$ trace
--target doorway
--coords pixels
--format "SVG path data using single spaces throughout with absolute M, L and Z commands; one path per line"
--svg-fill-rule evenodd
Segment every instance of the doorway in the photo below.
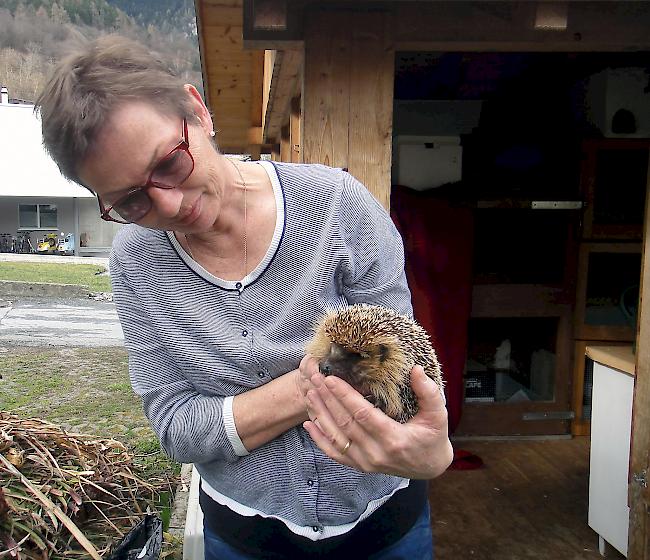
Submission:
M 571 391 L 585 389 L 575 372 L 584 375 L 583 358 L 575 349 L 585 346 L 584 331 L 576 326 L 586 307 L 603 303 L 580 292 L 595 283 L 583 264 L 585 246 L 616 243 L 624 253 L 637 251 L 642 234 L 641 223 L 599 229 L 596 239 L 592 233 L 594 184 L 618 205 L 639 207 L 647 165 L 637 173 L 611 168 L 612 157 L 600 164 L 585 165 L 594 144 L 637 145 L 629 139 L 649 136 L 647 110 L 638 105 L 648 84 L 643 53 L 396 53 L 392 184 L 394 197 L 411 190 L 421 215 L 412 209 L 398 221 L 403 236 L 416 319 L 421 320 L 444 355 L 447 346 L 464 352 L 463 362 L 443 361 L 452 428 L 456 435 L 568 435 L 578 411 L 583 427 L 589 420 L 574 404 L 580 401 Z M 432 226 L 442 211 L 469 217 L 470 227 L 448 234 Z M 617 197 L 612 181 L 609 189 L 597 176 L 601 170 L 603 176 L 635 176 L 639 180 L 624 187 L 635 191 L 635 197 Z M 619 307 L 618 280 L 613 278 L 605 308 Z M 444 326 L 450 320 L 463 323 L 463 336 L 448 337 Z M 445 266 L 463 260 L 470 265 L 445 276 Z M 423 244 L 437 247 L 425 257 L 435 262 L 422 266 Z M 629 117 L 611 119 L 625 99 Z M 446 317 L 435 317 L 441 299 L 447 299 Z M 453 294 L 439 278 L 453 278 Z M 637 215 L 627 207 L 616 215 Z M 390 202 L 397 213 L 401 203 L 394 199 Z M 640 269 L 625 272 L 639 279 Z M 464 255 L 447 258 L 461 247 Z M 466 236 L 464 244 L 458 244 L 458 236 Z M 619 160 L 636 160 L 633 154 Z

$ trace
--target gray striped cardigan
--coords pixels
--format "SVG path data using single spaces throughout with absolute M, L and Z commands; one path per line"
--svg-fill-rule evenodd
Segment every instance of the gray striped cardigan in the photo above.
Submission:
M 386 211 L 359 182 L 343 170 L 315 165 L 262 162 L 274 186 L 278 219 L 272 244 L 259 267 L 239 282 L 224 281 L 211 275 L 188 256 L 172 234 L 131 225 L 123 227 L 114 240 L 110 264 L 115 302 L 124 332 L 132 387 L 142 399 L 144 410 L 168 455 L 181 462 L 194 462 L 202 477 L 203 488 L 212 498 L 244 515 L 258 514 L 282 520 L 294 532 L 315 540 L 344 533 L 386 501 L 396 490 L 409 484 L 406 480 L 382 474 L 364 474 L 330 460 L 299 425 L 248 454 L 237 436 L 231 409 L 232 397 L 297 368 L 316 319 L 328 309 L 358 302 L 380 304 L 411 315 L 410 294 L 406 282 L 402 241 Z

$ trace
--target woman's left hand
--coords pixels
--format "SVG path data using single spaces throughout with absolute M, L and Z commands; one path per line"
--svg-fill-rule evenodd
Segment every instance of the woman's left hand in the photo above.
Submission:
M 325 377 L 318 372 L 318 363 L 312 356 L 306 356 L 300 364 L 301 390 L 305 396 L 310 420 L 302 424 L 318 446 L 331 458 L 340 463 L 365 472 L 378 472 L 410 478 L 428 479 L 437 477 L 447 469 L 453 458 L 453 450 L 448 437 L 447 411 L 438 387 L 434 381 L 427 376 L 421 366 L 415 366 L 411 373 L 411 384 L 418 401 L 419 412 L 404 425 L 397 422 L 375 407 L 346 382 L 335 376 Z

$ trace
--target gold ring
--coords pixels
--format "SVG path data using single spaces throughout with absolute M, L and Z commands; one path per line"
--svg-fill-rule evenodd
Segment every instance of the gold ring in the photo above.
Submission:
M 351 441 L 349 439 L 348 441 L 341 451 L 341 454 L 344 455 L 346 454 L 351 445 Z

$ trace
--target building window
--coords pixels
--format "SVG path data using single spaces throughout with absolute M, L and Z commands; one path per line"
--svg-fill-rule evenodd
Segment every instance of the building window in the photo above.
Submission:
M 19 204 L 19 229 L 57 229 L 57 206 L 48 204 Z

